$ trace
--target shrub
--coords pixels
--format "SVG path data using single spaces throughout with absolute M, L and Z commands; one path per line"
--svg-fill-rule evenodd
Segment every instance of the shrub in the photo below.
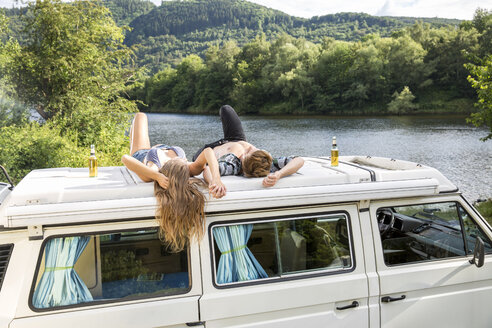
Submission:
M 398 114 L 407 113 L 418 108 L 418 106 L 412 102 L 415 98 L 415 97 L 410 90 L 408 86 L 405 86 L 399 94 L 396 90 L 393 95 L 393 99 L 388 105 L 388 112 Z
M 60 128 L 48 123 L 43 125 L 35 123 L 31 123 L 20 126 L 11 126 L 0 128 L 0 164 L 5 167 L 15 183 L 19 182 L 27 173 L 34 169 L 57 167 L 83 167 L 87 166 L 87 160 L 89 156 L 89 149 L 86 147 L 79 147 L 75 141 L 76 139 L 72 136 L 62 135 Z M 119 136 L 109 135 L 111 136 L 102 137 L 95 141 L 97 158 L 99 166 L 120 165 L 120 159 L 127 149 L 128 145 L 128 138 L 123 135 Z
M 476 207 L 477 209 L 488 222 L 492 225 L 492 199 L 488 199 L 490 200 L 477 204 Z

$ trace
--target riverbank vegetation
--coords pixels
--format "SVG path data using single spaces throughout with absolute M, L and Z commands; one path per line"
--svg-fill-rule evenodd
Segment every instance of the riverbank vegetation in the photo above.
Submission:
M 485 57 L 481 64 L 477 65 L 469 64 L 468 66 L 473 75 L 468 77 L 468 79 L 477 91 L 478 97 L 478 101 L 475 106 L 479 109 L 476 113 L 472 113 L 470 120 L 476 126 L 489 126 L 489 133 L 483 139 L 484 141 L 492 138 L 492 55 L 489 56 Z
M 433 28 L 427 23 L 419 22 L 410 27 L 393 33 L 391 37 L 382 37 L 376 34 L 365 36 L 361 41 L 351 42 L 326 38 L 319 44 L 285 34 L 273 41 L 267 41 L 265 35 L 260 35 L 253 41 L 241 47 L 231 40 L 220 47 L 209 47 L 204 59 L 196 55 L 187 56 L 175 67 L 168 67 L 149 78 L 143 87 L 134 90 L 133 97 L 149 105 L 141 109 L 154 112 L 172 112 L 215 113 L 220 104 L 231 103 L 242 113 L 261 114 L 397 114 L 453 112 L 458 113 L 469 113 L 476 98 L 474 91 L 467 79 L 469 72 L 464 64 L 479 65 L 484 54 L 490 53 L 490 43 L 486 37 L 492 29 L 489 12 L 479 10 L 473 21 L 441 28 Z
M 487 201 L 479 203 L 475 205 L 477 209 L 486 220 L 492 225 L 492 199 L 487 200 Z
M 0 106 L 1 127 L 0 134 L 0 161 L 17 181 L 34 168 L 73 166 L 85 166 L 91 144 L 96 144 L 101 165 L 119 165 L 121 155 L 127 151 L 128 141 L 124 134 L 129 118 L 127 114 L 137 110 L 135 102 L 125 98 L 122 94 L 135 72 L 130 65 L 132 53 L 123 43 L 124 36 L 123 29 L 115 24 L 108 9 L 96 2 L 78 1 L 67 3 L 58 0 L 30 2 L 28 9 L 29 15 L 23 15 L 23 43 L 10 39 L 0 43 L 0 67 L 2 79 L 2 102 Z M 29 119 L 28 107 L 38 112 L 39 120 Z M 5 17 L 2 15 L 3 29 L 5 34 Z

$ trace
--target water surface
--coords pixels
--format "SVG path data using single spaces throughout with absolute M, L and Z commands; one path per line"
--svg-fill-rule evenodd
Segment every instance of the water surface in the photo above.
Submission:
M 492 198 L 492 141 L 483 142 L 478 139 L 486 135 L 487 129 L 474 127 L 466 123 L 465 117 L 457 116 L 328 117 L 268 117 L 246 116 L 241 118 L 248 141 L 258 147 L 270 151 L 274 156 L 287 155 L 314 156 L 329 156 L 332 136 L 336 136 L 340 155 L 365 155 L 387 157 L 416 162 L 437 168 L 458 187 L 469 200 L 474 201 L 480 198 Z M 149 131 L 152 144 L 161 143 L 179 145 L 186 151 L 188 159 L 204 144 L 223 137 L 219 116 L 169 114 L 149 114 Z

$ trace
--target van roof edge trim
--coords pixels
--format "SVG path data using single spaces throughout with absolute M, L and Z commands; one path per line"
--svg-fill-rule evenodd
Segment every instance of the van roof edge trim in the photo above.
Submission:
M 367 199 L 373 200 L 382 199 L 435 195 L 439 194 L 439 183 L 434 177 L 425 179 L 364 183 L 306 187 L 300 188 L 268 189 L 252 191 L 230 192 L 223 199 L 217 200 L 213 199 L 208 201 L 206 205 L 206 212 L 220 212 L 257 209 L 265 209 L 277 207 L 286 207 L 298 205 L 310 205 L 339 202 L 356 201 Z M 155 210 L 155 199 L 151 197 L 140 198 L 55 204 L 16 206 L 7 208 L 7 215 L 3 218 L 5 222 L 0 222 L 6 227 L 22 227 L 33 225 L 81 224 L 102 221 L 107 221 L 154 216 Z

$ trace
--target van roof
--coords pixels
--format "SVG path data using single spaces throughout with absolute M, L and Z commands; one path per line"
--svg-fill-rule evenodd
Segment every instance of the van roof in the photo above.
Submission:
M 242 210 L 280 206 L 305 205 L 317 202 L 351 201 L 369 199 L 418 196 L 423 194 L 456 191 L 456 187 L 437 170 L 427 166 L 411 162 L 385 158 L 358 156 L 342 156 L 338 167 L 331 167 L 329 157 L 305 157 L 305 163 L 298 173 L 282 179 L 272 188 L 262 188 L 262 179 L 227 176 L 222 179 L 227 188 L 227 195 L 219 200 L 212 199 L 207 202 L 207 212 Z M 144 183 L 132 172 L 123 167 L 100 167 L 97 178 L 88 178 L 88 170 L 83 168 L 58 168 L 35 170 L 29 173 L 4 200 L 0 206 L 0 226 L 9 227 L 49 224 L 62 224 L 116 219 L 127 216 L 132 217 L 153 216 L 155 209 L 155 200 L 153 196 L 153 183 Z

